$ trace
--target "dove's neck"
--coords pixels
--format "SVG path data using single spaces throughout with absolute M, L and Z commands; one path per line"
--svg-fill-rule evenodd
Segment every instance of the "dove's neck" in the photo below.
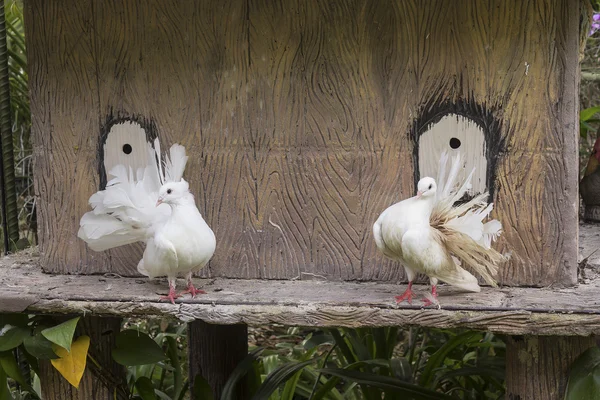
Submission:
M 194 196 L 190 193 L 188 193 L 178 198 L 170 204 L 170 205 L 173 210 L 174 211 L 179 208 L 186 208 L 190 206 L 196 208 L 195 203 Z
M 417 205 L 418 203 L 420 215 L 422 215 L 424 219 L 424 220 L 429 221 L 432 212 L 435 204 L 435 196 L 429 196 L 427 197 L 416 199 Z

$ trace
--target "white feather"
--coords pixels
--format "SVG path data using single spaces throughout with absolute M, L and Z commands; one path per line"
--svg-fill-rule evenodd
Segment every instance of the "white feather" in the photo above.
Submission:
M 486 221 L 494 206 L 486 202 L 487 193 L 479 194 L 467 202 L 457 203 L 472 187 L 473 169 L 461 183 L 459 179 L 463 166 L 460 154 L 453 156 L 449 170 L 447 164 L 450 156 L 444 151 L 440 158 L 437 184 L 430 178 L 423 178 L 419 183 L 419 191 L 422 197 L 413 197 L 390 206 L 382 213 L 373 227 L 373 232 L 378 249 L 389 258 L 402 262 L 406 270 L 424 273 L 430 277 L 434 286 L 438 279 L 467 291 L 479 292 L 480 288 L 476 277 L 461 266 L 472 270 L 483 277 L 491 286 L 497 285 L 493 277 L 497 271 L 497 264 L 504 259 L 499 253 L 491 248 L 491 242 L 501 234 L 502 225 L 498 220 Z M 403 296 L 399 296 L 399 301 L 410 297 L 410 288 Z M 409 278 L 412 282 L 414 273 L 410 272 Z

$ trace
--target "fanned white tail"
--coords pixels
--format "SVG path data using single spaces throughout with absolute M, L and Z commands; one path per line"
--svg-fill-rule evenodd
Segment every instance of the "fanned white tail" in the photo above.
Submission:
M 462 166 L 460 154 L 453 157 L 452 162 L 448 176 L 446 176 L 446 168 L 448 156 L 445 151 L 440 159 L 437 196 L 430 220 L 431 226 L 439 231 L 441 239 L 451 254 L 460 260 L 463 265 L 479 274 L 492 286 L 497 286 L 494 277 L 497 272 L 498 265 L 504 258 L 500 253 L 491 248 L 491 243 L 502 233 L 502 225 L 498 220 L 484 221 L 489 215 L 493 208 L 493 204 L 487 202 L 488 193 L 479 194 L 463 204 L 455 205 L 470 189 L 474 168 L 462 184 L 457 184 L 457 179 Z
M 80 227 L 78 237 L 87 242 L 90 248 L 96 251 L 101 251 L 116 247 L 141 241 L 146 242 L 171 214 L 170 206 L 164 205 L 156 206 L 160 187 L 166 182 L 177 182 L 181 180 L 188 158 L 183 146 L 174 143 L 170 150 L 170 156 L 161 156 L 159 139 L 154 139 L 154 146 L 148 143 L 149 162 L 147 166 L 134 171 L 129 167 L 122 165 L 116 166 L 108 172 L 112 178 L 107 184 L 105 189 L 94 194 L 90 197 L 89 202 L 93 210 L 84 214 L 80 221 Z

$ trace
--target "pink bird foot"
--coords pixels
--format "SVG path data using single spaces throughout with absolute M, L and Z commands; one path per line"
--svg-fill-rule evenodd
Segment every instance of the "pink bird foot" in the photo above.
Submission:
M 408 282 L 408 287 L 402 295 L 396 296 L 395 297 L 397 304 L 401 303 L 405 300 L 407 300 L 409 304 L 412 304 L 412 300 L 414 293 L 412 290 L 412 282 Z
M 160 300 L 168 300 L 173 304 L 175 304 L 175 299 L 179 298 L 180 296 L 176 294 L 175 289 L 173 286 L 170 286 L 169 289 L 169 294 L 166 296 L 162 296 L 161 295 Z
M 181 292 L 181 296 L 182 295 L 190 293 L 192 296 L 194 299 L 197 294 L 207 294 L 204 290 L 196 289 L 191 281 L 190 281 L 187 289 Z
M 426 297 L 423 300 L 424 306 L 426 307 L 434 304 L 439 305 L 439 303 L 437 299 L 438 297 L 437 293 L 436 286 L 432 286 L 431 298 L 432 296 L 433 300 L 433 302 L 430 298 Z

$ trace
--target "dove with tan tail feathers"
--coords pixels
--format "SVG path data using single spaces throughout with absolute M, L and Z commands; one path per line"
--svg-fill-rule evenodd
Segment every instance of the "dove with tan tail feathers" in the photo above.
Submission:
M 446 175 L 448 155 L 445 151 L 441 156 L 437 182 L 431 177 L 422 178 L 418 183 L 417 195 L 388 207 L 379 217 L 373 227 L 374 239 L 379 250 L 389 258 L 400 262 L 404 267 L 409 281 L 407 290 L 401 295 L 395 297 L 398 303 L 406 300 L 411 304 L 413 295 L 412 285 L 417 273 L 424 273 L 429 277 L 432 288 L 431 296 L 424 298 L 425 306 L 437 301 L 437 282 L 442 281 L 469 292 L 479 292 L 480 288 L 477 278 L 464 268 L 480 275 L 489 285 L 496 286 L 495 277 L 500 262 L 504 260 L 504 256 L 492 248 L 491 243 L 502 233 L 502 224 L 496 220 L 486 221 L 494 205 L 486 203 L 487 193 L 479 194 L 467 202 L 457 205 L 470 187 L 474 169 L 461 184 L 456 185 L 461 166 L 461 158 L 459 154 L 453 158 L 451 167 Z
M 191 276 L 206 265 L 214 253 L 216 245 L 215 235 L 198 210 L 188 184 L 182 177 L 188 158 L 184 147 L 175 143 L 170 149 L 169 155 L 162 156 L 158 139 L 154 140 L 154 147 L 148 142 L 149 165 L 136 171 L 123 165 L 117 165 L 108 172 L 113 178 L 107 183 L 106 189 L 91 195 L 89 202 L 93 210 L 86 213 L 81 219 L 78 237 L 85 241 L 92 250 L 99 251 L 137 242 L 146 243 L 143 258 L 139 262 L 137 268 L 140 273 L 151 278 L 162 276 L 167 276 L 169 284 L 169 294 L 160 298 L 170 300 L 173 304 L 178 296 L 175 291 L 177 275 L 183 274 L 187 277 L 188 287 L 182 294 L 191 293 L 193 297 L 197 294 L 205 292 L 194 287 Z

